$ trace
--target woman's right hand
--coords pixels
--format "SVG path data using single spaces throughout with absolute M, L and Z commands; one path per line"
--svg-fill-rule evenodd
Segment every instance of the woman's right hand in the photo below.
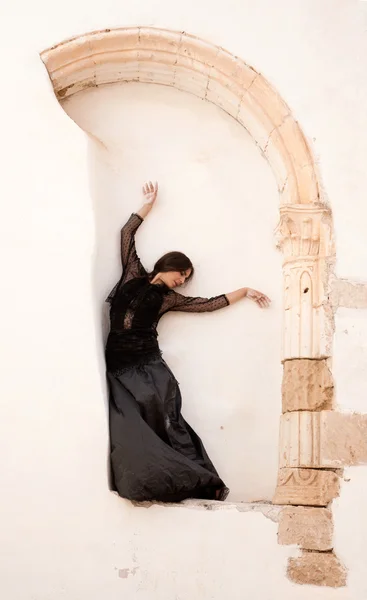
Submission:
M 153 205 L 156 200 L 158 191 L 158 184 L 156 181 L 154 184 L 150 181 L 144 184 L 143 189 L 143 193 L 146 203 L 150 205 Z
M 268 308 L 270 305 L 270 299 L 264 294 L 258 291 L 251 288 L 247 288 L 246 297 L 252 300 L 256 303 L 262 308 Z
M 270 306 L 270 299 L 264 294 L 258 291 L 251 288 L 242 288 L 230 293 L 225 294 L 229 304 L 233 304 L 246 297 L 255 302 L 262 308 L 266 308 Z

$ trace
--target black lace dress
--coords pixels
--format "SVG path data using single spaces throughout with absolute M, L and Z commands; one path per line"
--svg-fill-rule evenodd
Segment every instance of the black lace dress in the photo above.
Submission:
M 106 346 L 107 375 L 110 394 L 110 413 L 111 464 L 114 487 L 122 497 L 137 501 L 155 500 L 165 502 L 177 502 L 187 498 L 225 499 L 228 491 L 211 462 L 199 437 L 183 418 L 181 414 L 181 395 L 176 379 L 162 358 L 157 339 L 157 324 L 161 317 L 169 311 L 204 312 L 217 310 L 229 305 L 225 294 L 209 299 L 183 296 L 163 285 L 150 284 L 149 278 L 136 253 L 134 235 L 143 220 L 134 213 L 121 231 L 121 255 L 123 271 L 121 279 L 109 295 L 111 327 Z

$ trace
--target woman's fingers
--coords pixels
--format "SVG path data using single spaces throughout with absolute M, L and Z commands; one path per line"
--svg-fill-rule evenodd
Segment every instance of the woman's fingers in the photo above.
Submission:
M 251 290 L 248 294 L 249 297 L 257 303 L 259 307 L 264 308 L 268 308 L 270 304 L 270 300 L 266 295 L 261 293 L 256 290 Z
M 258 298 L 258 304 L 263 308 L 267 308 L 269 306 L 269 302 L 266 296 L 262 295 Z
M 271 302 L 270 298 L 265 295 L 264 296 L 265 307 L 269 307 L 271 303 Z
M 270 300 L 267 296 L 263 295 L 262 295 L 260 299 L 260 304 L 262 308 L 268 308 L 270 304 Z
M 158 183 L 156 182 L 155 181 L 154 186 L 152 183 L 152 188 L 151 192 L 155 200 L 156 195 L 157 197 L 158 187 Z
M 146 200 L 146 203 L 153 204 L 155 201 L 157 197 L 158 189 L 158 182 L 152 183 L 152 181 L 147 181 L 143 186 L 142 190 Z
M 158 182 L 152 183 L 152 181 L 149 181 L 144 184 L 143 188 L 143 194 L 149 198 L 150 200 L 156 196 L 158 191 Z

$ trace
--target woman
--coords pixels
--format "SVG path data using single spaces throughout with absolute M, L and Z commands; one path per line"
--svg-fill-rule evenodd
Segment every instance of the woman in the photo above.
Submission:
M 137 501 L 152 500 L 166 502 L 177 502 L 187 498 L 198 498 L 224 500 L 229 492 L 210 460 L 199 437 L 181 416 L 181 396 L 177 381 L 161 356 L 157 340 L 157 324 L 161 317 L 169 311 L 206 312 L 221 309 L 246 297 L 252 299 L 261 307 L 269 306 L 269 299 L 262 293 L 246 288 L 208 299 L 183 296 L 173 290 L 193 278 L 194 268 L 189 258 L 179 252 L 168 253 L 156 262 L 152 273 L 147 273 L 137 256 L 134 237 L 136 231 L 150 211 L 157 197 L 158 185 L 149 182 L 142 188 L 146 202 L 138 212 L 132 215 L 121 231 L 121 256 L 123 272 L 121 279 L 109 295 L 111 328 L 106 347 L 107 374 L 110 392 L 110 424 L 112 473 L 115 488 L 122 497 Z

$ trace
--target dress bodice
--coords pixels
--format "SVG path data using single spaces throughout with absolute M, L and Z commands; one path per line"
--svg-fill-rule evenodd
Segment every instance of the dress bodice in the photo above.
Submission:
M 106 349 L 107 363 L 108 370 L 121 368 L 127 365 L 148 360 L 150 357 L 154 358 L 159 352 L 157 337 L 157 325 L 161 316 L 170 311 L 199 312 L 210 312 L 228 306 L 228 300 L 224 294 L 210 298 L 194 297 L 185 296 L 176 292 L 165 285 L 152 284 L 146 271 L 137 254 L 135 244 L 135 232 L 143 221 L 138 215 L 133 214 L 122 229 L 121 234 L 121 258 L 123 271 L 120 279 L 108 296 L 107 300 L 110 304 L 110 317 L 111 327 Z

